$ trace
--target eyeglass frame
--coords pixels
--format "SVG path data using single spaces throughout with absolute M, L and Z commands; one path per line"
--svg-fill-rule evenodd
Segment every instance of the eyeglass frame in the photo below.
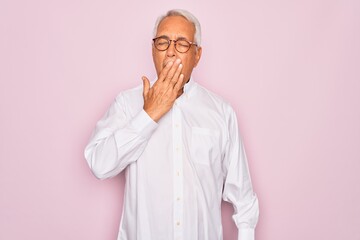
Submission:
M 164 51 L 168 50 L 169 46 L 170 48 L 171 42 L 174 42 L 174 47 L 177 52 L 182 53 L 187 53 L 190 49 L 192 45 L 198 46 L 199 45 L 195 42 L 188 41 L 187 39 L 183 38 L 175 39 L 177 40 L 169 39 L 168 37 L 164 36 L 161 36 L 157 37 L 152 39 L 152 40 L 154 44 L 154 47 L 159 51 Z M 190 45 L 188 49 L 184 52 L 180 52 L 176 47 L 176 42 L 181 40 L 184 41 L 185 41 Z M 166 49 L 162 50 L 158 49 L 156 46 L 155 41 L 160 38 L 161 38 L 168 41 L 169 44 L 168 45 Z

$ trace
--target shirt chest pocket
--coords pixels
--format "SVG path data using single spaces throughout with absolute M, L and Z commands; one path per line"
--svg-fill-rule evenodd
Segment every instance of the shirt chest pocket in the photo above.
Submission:
M 216 130 L 206 128 L 192 127 L 191 130 L 191 143 L 190 150 L 192 161 L 196 163 L 208 165 L 212 165 L 216 160 L 220 159 L 221 154 L 220 147 L 220 132 Z

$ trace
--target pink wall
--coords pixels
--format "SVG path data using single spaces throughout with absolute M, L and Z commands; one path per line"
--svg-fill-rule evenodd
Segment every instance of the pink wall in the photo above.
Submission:
M 120 176 L 110 180 L 98 181 L 90 172 L 83 157 L 83 150 L 97 121 L 106 110 L 118 92 L 141 83 L 141 75 L 155 76 L 151 58 L 150 43 L 153 24 L 157 15 L 170 8 L 186 8 L 197 15 L 203 26 L 203 58 L 195 74 L 196 80 L 226 98 L 238 112 L 240 125 L 247 149 L 254 187 L 260 199 L 261 215 L 257 230 L 257 240 L 292 240 L 317 239 L 338 240 L 360 240 L 360 0 L 252 1 L 231 1 L 213 4 L 206 0 L 188 1 L 144 1 L 140 4 L 135 1 L 66 0 L 50 1 L 45 0 L 21 1 L 0 0 L 0 239 L 62 240 L 66 239 L 109 240 L 116 238 L 122 207 L 124 177 Z M 225 240 L 236 240 L 236 230 L 230 218 L 232 207 L 224 204 Z

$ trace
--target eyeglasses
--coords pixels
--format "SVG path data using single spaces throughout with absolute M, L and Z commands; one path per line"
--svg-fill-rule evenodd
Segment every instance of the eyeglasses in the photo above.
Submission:
M 164 51 L 168 49 L 172 41 L 173 42 L 174 42 L 175 49 L 179 52 L 182 53 L 186 53 L 191 47 L 193 45 L 197 46 L 197 44 L 193 42 L 188 41 L 185 39 L 171 40 L 166 37 L 162 36 L 158 37 L 153 39 L 153 40 L 155 48 L 160 51 Z

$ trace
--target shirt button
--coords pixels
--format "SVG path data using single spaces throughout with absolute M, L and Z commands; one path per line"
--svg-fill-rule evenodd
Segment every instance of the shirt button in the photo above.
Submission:
M 179 221 L 175 224 L 178 226 L 180 226 L 180 222 Z
M 180 201 L 180 197 L 177 197 L 177 201 Z
M 179 124 L 175 124 L 175 127 L 178 128 L 179 126 Z

